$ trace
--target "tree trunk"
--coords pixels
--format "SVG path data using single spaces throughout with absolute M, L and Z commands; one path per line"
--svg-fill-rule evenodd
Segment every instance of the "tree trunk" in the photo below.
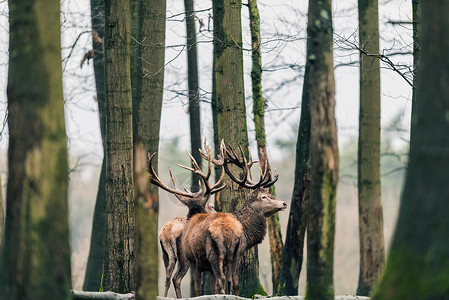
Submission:
M 383 267 L 385 258 L 383 228 L 383 215 L 381 197 L 380 164 L 380 138 L 381 134 L 380 121 L 380 76 L 379 59 L 367 56 L 360 51 L 360 100 L 359 123 L 358 158 L 358 182 L 359 228 L 360 258 L 359 279 L 357 291 L 357 295 L 368 296 Z M 378 4 L 377 0 L 359 0 L 358 4 L 359 18 L 359 40 L 360 48 L 375 54 L 379 53 Z
M 72 299 L 75 300 L 90 300 L 88 299 L 97 300 L 131 300 L 135 299 L 135 297 L 134 293 L 123 294 L 119 294 L 111 292 L 92 292 L 76 291 L 72 290 Z
M 190 120 L 191 153 L 201 168 L 202 160 L 198 150 L 201 148 L 201 135 L 200 112 L 199 89 L 197 55 L 196 32 L 194 9 L 194 0 L 184 0 L 186 20 L 187 43 L 188 75 L 189 114 Z M 199 191 L 199 183 L 200 177 L 196 174 L 192 174 L 191 191 Z
M 415 107 L 414 103 L 416 102 L 416 92 L 417 73 L 419 64 L 421 57 L 421 32 L 422 34 L 421 17 L 422 12 L 421 5 L 422 5 L 420 0 L 412 0 L 412 9 L 413 31 L 413 76 L 412 99 L 412 121 L 415 117 L 416 112 L 414 107 Z
M 7 204 L 4 247 L 0 280 L 0 298 L 14 300 L 47 299 L 50 290 L 54 299 L 70 299 L 71 281 L 67 190 L 68 180 L 67 146 L 64 117 L 61 62 L 60 17 L 60 1 L 9 1 L 10 32 L 8 85 L 7 89 L 9 118 L 8 117 L 9 134 Z
M 217 117 L 217 127 L 219 140 L 223 139 L 234 148 L 239 144 L 246 150 L 248 145 L 245 102 L 243 80 L 243 65 L 241 19 L 241 1 L 232 2 L 221 0 L 213 0 L 214 28 L 214 60 L 215 94 Z M 240 295 L 247 297 L 256 294 L 266 294 L 259 280 L 259 270 L 257 250 L 257 246 L 246 252 L 241 264 L 240 281 Z M 220 208 L 225 212 L 233 212 L 241 207 L 245 199 L 247 192 L 240 188 L 227 177 L 225 178 L 229 188 L 222 191 L 220 197 Z
M 103 268 L 106 232 L 106 204 L 105 181 L 105 137 L 105 88 L 104 65 L 104 50 L 103 46 L 104 34 L 104 2 L 99 0 L 91 0 L 91 16 L 93 37 L 92 41 L 95 54 L 93 61 L 95 79 L 100 123 L 100 130 L 103 147 L 103 158 L 97 193 L 93 219 L 89 254 L 86 269 L 85 277 L 83 287 L 83 291 L 99 291 L 100 289 L 103 272 Z
M 106 197 L 107 227 L 103 285 L 105 290 L 123 293 L 135 290 L 136 284 L 135 229 L 135 216 L 133 196 L 133 158 L 132 107 L 130 65 L 130 18 L 129 1 L 119 0 L 105 1 L 105 67 L 106 89 Z
M 307 282 L 306 299 L 334 300 L 333 277 L 334 237 L 335 231 L 335 203 L 338 175 L 339 158 L 337 141 L 336 124 L 334 113 L 335 106 L 334 89 L 332 42 L 332 0 L 320 1 L 309 0 L 308 30 L 309 49 L 307 58 L 310 65 L 309 83 L 308 87 L 309 91 L 311 123 L 311 150 L 312 180 L 309 210 L 307 250 L 308 255 L 307 264 Z
M 296 147 L 296 160 L 294 186 L 284 248 L 282 256 L 282 261 L 281 276 L 278 291 L 278 295 L 298 295 L 298 289 L 299 279 L 302 267 L 305 235 L 307 226 L 309 201 L 310 197 L 311 175 L 310 130 L 309 83 L 309 79 L 310 65 L 308 60 L 306 63 L 303 86 L 301 108 L 301 114 Z M 308 56 L 311 49 L 308 44 L 307 49 Z
M 163 93 L 164 73 L 166 0 L 160 0 L 151 2 L 140 0 L 139 4 L 138 43 L 137 47 L 136 64 L 134 78 L 134 90 L 133 99 L 135 166 L 135 189 L 137 245 L 138 245 L 136 254 L 138 266 L 136 299 L 155 299 L 158 293 L 158 221 L 159 207 L 158 188 L 150 184 L 149 177 L 146 167 L 148 162 L 147 153 L 153 153 L 159 150 L 159 133 Z M 153 164 L 157 170 L 157 160 L 153 160 Z
M 198 150 L 201 148 L 201 128 L 199 90 L 198 70 L 197 53 L 197 46 L 195 21 L 194 0 L 184 0 L 185 12 L 186 19 L 187 51 L 188 79 L 188 94 L 190 129 L 191 153 L 200 167 L 201 169 L 202 159 Z M 200 179 L 199 175 L 192 173 L 191 182 L 191 191 L 199 191 L 199 183 Z M 193 276 L 191 276 L 191 296 L 194 296 L 194 283 Z M 203 281 L 211 281 L 205 278 L 210 273 L 202 273 Z M 203 286 L 207 289 L 209 287 Z
M 257 144 L 258 156 L 262 169 L 266 168 L 264 164 L 268 159 L 264 121 L 264 116 L 265 102 L 262 93 L 261 83 L 262 79 L 262 72 L 261 51 L 260 46 L 261 42 L 260 33 L 260 22 L 259 11 L 257 5 L 257 0 L 248 0 L 252 47 L 252 70 L 251 74 L 253 98 L 253 110 Z M 279 214 L 277 213 L 268 218 L 267 223 L 269 239 L 272 271 L 272 277 L 273 291 L 276 291 L 279 284 L 281 264 L 281 257 L 283 249 L 281 230 L 279 220 Z M 275 189 L 272 185 L 270 193 L 275 194 Z
M 0 260 L 1 258 L 2 251 L 3 247 L 4 233 L 4 211 L 3 196 L 2 191 L 1 176 L 0 178 Z M 1 267 L 1 262 L 0 265 Z
M 449 44 L 447 37 L 449 33 L 449 2 L 430 0 L 422 2 L 422 54 L 417 77 L 417 93 L 415 105 L 415 115 L 411 123 L 410 153 L 406 178 L 401 200 L 398 222 L 383 276 L 377 284 L 372 299 L 449 299 L 448 281 L 449 275 L 449 243 L 447 231 L 449 227 L 449 201 L 449 190 L 446 185 L 449 180 L 449 152 L 449 130 L 448 113 L 449 105 L 447 96 L 449 92 L 449 62 L 447 55 Z

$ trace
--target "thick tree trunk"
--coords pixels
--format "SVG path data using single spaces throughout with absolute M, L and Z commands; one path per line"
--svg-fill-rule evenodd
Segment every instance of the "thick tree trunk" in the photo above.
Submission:
M 106 88 L 106 197 L 107 227 L 103 285 L 105 290 L 123 293 L 132 291 L 136 289 L 135 216 L 133 196 L 133 157 L 132 106 L 130 66 L 130 18 L 129 1 L 121 0 L 105 1 L 105 66 Z
M 399 215 L 395 234 L 382 278 L 376 285 L 372 299 L 449 299 L 448 281 L 449 275 L 449 243 L 447 229 L 449 225 L 449 190 L 446 185 L 449 180 L 449 140 L 448 103 L 449 85 L 449 61 L 447 55 L 449 44 L 447 37 L 449 33 L 449 2 L 429 0 L 422 2 L 422 53 L 418 71 L 417 92 L 414 117 L 411 123 L 410 153 L 406 179 L 401 200 Z
M 335 108 L 332 43 L 332 0 L 320 1 L 309 0 L 308 28 L 309 50 L 307 59 L 310 65 L 309 84 L 309 91 L 311 122 L 311 150 L 312 180 L 307 237 L 307 282 L 306 299 L 334 300 L 333 277 L 334 237 L 335 231 L 335 203 L 338 175 L 339 158 L 337 141 L 336 124 L 334 113 Z
M 262 169 L 264 169 L 264 162 L 268 161 L 268 157 L 266 143 L 264 119 L 264 115 L 265 105 L 261 86 L 262 74 L 261 51 L 260 46 L 261 42 L 260 33 L 260 22 L 259 11 L 257 5 L 257 0 L 249 0 L 248 2 L 252 47 L 252 70 L 251 74 L 253 98 L 253 110 L 257 144 L 258 156 Z M 267 223 L 269 239 L 272 271 L 272 277 L 273 291 L 276 291 L 279 284 L 281 264 L 281 257 L 283 249 L 281 230 L 279 220 L 279 214 L 277 213 L 268 218 Z M 272 185 L 271 190 L 272 194 L 275 194 L 275 189 Z
M 296 160 L 294 186 L 284 248 L 282 256 L 282 261 L 281 276 L 278 291 L 278 295 L 298 295 L 298 286 L 304 255 L 304 243 L 308 217 L 308 209 L 310 196 L 311 176 L 310 131 L 309 82 L 309 77 L 310 67 L 307 61 L 305 70 L 301 106 L 301 114 L 296 147 Z M 311 50 L 309 44 L 306 49 Z
M 64 116 L 61 63 L 60 16 L 60 1 L 22 1 L 9 1 L 10 35 L 9 54 L 8 93 L 9 133 L 7 204 L 4 248 L 0 273 L 0 298 L 15 300 L 47 299 L 50 290 L 54 299 L 70 299 L 71 281 L 67 192 L 68 178 L 67 148 Z
M 214 71 L 218 137 L 236 149 L 239 143 L 246 151 L 248 144 L 245 102 L 243 80 L 243 65 L 241 19 L 241 1 L 232 2 L 220 0 L 213 0 L 214 28 Z M 258 279 L 259 272 L 257 246 L 247 251 L 242 261 L 240 276 L 240 296 L 250 296 L 254 294 L 266 294 Z M 220 208 L 225 212 L 232 212 L 240 208 L 244 201 L 247 193 L 225 176 L 228 188 L 222 191 L 220 197 Z
M 357 294 L 368 296 L 383 267 L 385 258 L 383 228 L 383 215 L 381 197 L 380 164 L 380 138 L 381 134 L 380 121 L 380 75 L 379 60 L 373 57 L 369 57 L 360 52 L 360 100 L 359 123 L 358 158 L 358 182 L 359 228 L 360 258 L 359 279 Z M 372 53 L 379 53 L 378 4 L 377 0 L 359 0 L 358 4 L 359 18 L 359 40 L 360 48 Z
M 160 0 L 151 2 L 139 0 L 139 18 L 137 39 L 139 42 L 137 46 L 136 64 L 134 78 L 133 109 L 134 123 L 135 175 L 135 188 L 137 247 L 136 255 L 138 266 L 136 299 L 155 299 L 158 293 L 158 221 L 159 207 L 158 188 L 149 182 L 149 175 L 146 170 L 148 152 L 153 153 L 159 150 L 159 134 L 163 92 L 164 77 L 165 31 L 166 1 Z M 157 170 L 157 161 L 153 159 L 153 165 Z
M 104 259 L 106 230 L 106 203 L 105 180 L 105 131 L 106 122 L 105 117 L 105 88 L 104 65 L 104 50 L 103 46 L 104 34 L 104 2 L 99 0 L 91 0 L 91 16 L 93 37 L 92 41 L 95 54 L 93 60 L 94 72 L 100 124 L 100 130 L 103 147 L 103 158 L 101 171 L 99 181 L 92 225 L 92 229 L 89 253 L 83 287 L 83 291 L 96 291 L 100 290 Z

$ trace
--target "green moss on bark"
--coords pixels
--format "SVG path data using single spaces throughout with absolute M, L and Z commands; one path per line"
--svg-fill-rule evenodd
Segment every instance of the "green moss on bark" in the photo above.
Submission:
M 165 30 L 166 0 L 148 1 L 139 0 L 137 37 L 136 62 L 133 86 L 133 127 L 135 157 L 134 170 L 136 178 L 135 187 L 136 221 L 137 247 L 136 253 L 138 266 L 136 282 L 137 288 L 136 299 L 155 299 L 158 292 L 158 261 L 159 253 L 158 249 L 157 224 L 159 208 L 158 188 L 150 183 L 148 174 L 146 170 L 147 160 L 147 152 L 153 153 L 159 150 L 159 133 L 164 81 Z M 148 41 L 157 47 L 147 47 L 144 41 Z M 157 169 L 157 160 L 153 160 L 155 169 Z M 153 76 L 147 76 L 148 72 Z
M 60 1 L 29 1 L 9 1 L 10 35 L 10 49 L 8 83 L 9 140 L 8 163 L 9 177 L 7 191 L 7 204 L 4 247 L 2 255 L 0 271 L 0 299 L 48 299 L 48 290 L 52 291 L 52 296 L 58 299 L 69 299 L 71 286 L 67 191 L 68 165 L 63 103 L 60 38 Z
M 307 234 L 307 280 L 306 299 L 333 300 L 333 267 L 335 220 L 335 200 L 338 177 L 339 160 L 335 114 L 335 92 L 333 70 L 333 48 L 331 10 L 332 4 L 331 0 L 323 1 L 317 1 L 309 0 L 308 27 L 308 53 L 310 73 L 308 79 L 308 88 L 310 104 L 311 128 L 311 166 L 312 173 Z

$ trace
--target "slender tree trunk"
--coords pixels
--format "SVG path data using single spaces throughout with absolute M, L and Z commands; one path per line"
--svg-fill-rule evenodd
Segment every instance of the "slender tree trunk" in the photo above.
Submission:
M 150 184 L 149 175 L 146 169 L 148 161 L 147 154 L 158 151 L 160 122 L 163 95 L 164 73 L 166 0 L 160 0 L 151 2 L 139 0 L 139 19 L 137 40 L 138 40 L 134 81 L 133 108 L 134 123 L 135 171 L 135 187 L 137 246 L 136 254 L 138 266 L 137 279 L 137 299 L 155 299 L 158 293 L 158 219 L 159 207 L 158 188 Z M 153 164 L 157 169 L 157 161 L 153 159 Z
M 260 22 L 259 11 L 257 5 L 257 0 L 248 0 L 250 22 L 252 49 L 252 70 L 251 74 L 253 98 L 253 110 L 257 144 L 258 156 L 262 169 L 264 169 L 264 162 L 268 161 L 268 157 L 266 143 L 264 119 L 264 113 L 265 105 L 261 86 L 262 74 L 261 51 L 260 46 L 261 42 L 260 33 Z M 279 220 L 279 215 L 277 212 L 267 220 L 270 249 L 270 253 L 272 270 L 272 277 L 273 291 L 276 291 L 279 284 L 281 264 L 281 257 L 283 249 L 281 230 Z M 275 189 L 272 185 L 270 193 L 275 194 Z
M 417 73 L 419 64 L 421 57 L 421 34 L 422 30 L 421 21 L 421 16 L 422 12 L 421 7 L 421 0 L 412 0 L 412 9 L 413 31 L 413 76 L 412 99 L 412 121 L 415 117 L 416 112 L 414 107 L 415 107 L 414 103 L 416 102 L 416 96 L 417 90 L 416 92 Z
M 217 117 L 217 127 L 219 140 L 223 139 L 235 149 L 239 143 L 246 150 L 248 145 L 245 102 L 243 80 L 243 64 L 241 18 L 241 1 L 232 2 L 221 0 L 213 0 L 214 26 L 214 60 L 215 94 Z M 259 270 L 257 250 L 257 246 L 246 252 L 241 264 L 240 281 L 240 295 L 247 297 L 256 294 L 266 294 L 259 280 Z M 232 212 L 240 208 L 246 198 L 246 192 L 240 188 L 228 178 L 225 178 L 229 188 L 222 191 L 220 205 L 222 210 L 226 212 Z
M 448 114 L 449 104 L 447 95 L 449 94 L 449 61 L 447 55 L 449 44 L 447 37 L 449 33 L 449 2 L 429 0 L 422 2 L 422 53 L 417 75 L 417 92 L 415 105 L 415 116 L 411 123 L 410 152 L 406 178 L 401 200 L 399 215 L 395 233 L 385 270 L 373 293 L 372 299 L 449 299 L 448 281 L 449 275 L 449 244 L 447 227 L 449 229 L 449 190 L 446 185 L 449 180 L 449 152 L 449 129 Z
M 201 149 L 201 133 L 200 112 L 199 89 L 197 53 L 196 31 L 194 9 L 194 0 L 184 0 L 186 20 L 187 44 L 188 79 L 189 110 L 190 122 L 191 153 L 201 168 L 202 161 L 198 149 Z M 196 174 L 192 174 L 192 191 L 196 191 L 199 190 L 199 183 L 200 177 Z
M 188 85 L 188 93 L 190 124 L 191 153 L 201 168 L 202 163 L 202 159 L 198 150 L 201 148 L 201 134 L 199 88 L 198 71 L 196 30 L 195 21 L 194 0 L 184 0 L 186 22 L 187 44 Z M 199 191 L 199 183 L 200 177 L 196 174 L 192 173 L 191 190 L 194 191 Z M 193 276 L 191 276 L 191 296 L 195 296 L 194 289 L 194 283 Z M 206 279 L 207 273 L 203 273 L 203 281 L 211 281 Z
M 296 160 L 294 186 L 284 248 L 282 256 L 282 261 L 281 276 L 278 291 L 278 295 L 298 295 L 298 286 L 304 255 L 304 243 L 308 217 L 308 211 L 310 195 L 311 177 L 310 127 L 309 86 L 309 80 L 310 64 L 308 60 L 306 63 L 303 86 L 301 108 L 301 114 L 296 147 Z M 307 56 L 309 56 L 310 46 L 308 43 L 307 48 Z
M 8 87 L 9 135 L 7 203 L 4 249 L 0 271 L 0 298 L 16 300 L 47 299 L 50 290 L 54 299 L 70 299 L 71 281 L 67 192 L 68 180 L 67 146 L 64 117 L 61 62 L 60 25 L 60 1 L 9 1 L 10 33 Z
M 103 266 L 105 247 L 106 229 L 106 204 L 105 181 L 105 125 L 105 88 L 104 65 L 104 52 L 103 48 L 104 30 L 104 2 L 99 0 L 91 0 L 91 12 L 93 47 L 95 54 L 93 61 L 100 125 L 100 130 L 103 147 L 103 158 L 101 171 L 99 181 L 93 220 L 89 254 L 88 259 L 83 287 L 83 291 L 99 291 L 100 289 L 103 272 Z
M 4 233 L 4 209 L 3 198 L 2 189 L 1 176 L 0 179 L 0 260 L 3 247 Z M 1 262 L 0 265 L 1 267 Z
M 385 258 L 383 228 L 383 215 L 381 197 L 380 164 L 380 138 L 381 134 L 380 121 L 380 73 L 379 62 L 377 58 L 369 57 L 360 52 L 360 100 L 359 123 L 358 158 L 358 188 L 359 222 L 360 263 L 357 295 L 368 296 L 383 267 Z M 359 40 L 360 48 L 372 53 L 379 53 L 378 4 L 377 0 L 359 0 L 358 4 L 359 18 Z
M 212 71 L 213 76 L 212 77 L 212 89 L 211 106 L 212 116 L 213 134 L 214 145 L 215 157 L 220 153 L 220 139 L 218 131 L 218 114 L 217 110 L 216 87 L 215 64 L 216 59 L 215 56 L 216 51 L 215 48 L 215 42 L 214 44 L 214 52 L 212 66 L 213 70 Z M 223 211 L 221 201 L 221 192 L 218 192 L 215 196 L 215 209 L 218 211 Z M 215 176 L 215 180 L 217 183 L 221 175 L 221 167 L 214 165 Z
M 106 249 L 105 256 L 103 285 L 105 290 L 123 293 L 132 291 L 136 289 L 135 226 L 135 216 L 133 196 L 133 150 L 131 81 L 130 70 L 130 18 L 129 1 L 121 0 L 105 1 L 105 66 L 106 88 L 106 191 L 107 201 L 106 205 L 107 219 Z
M 334 237 L 335 231 L 335 203 L 338 175 L 339 156 L 338 151 L 335 115 L 333 110 L 335 109 L 332 42 L 332 0 L 320 1 L 309 0 L 308 28 L 309 50 L 307 59 L 310 65 L 309 82 L 309 92 L 311 123 L 311 154 L 312 176 L 311 195 L 309 209 L 307 251 L 308 256 L 307 263 L 307 280 L 306 299 L 317 299 L 321 300 L 328 299 L 334 299 L 333 278 Z

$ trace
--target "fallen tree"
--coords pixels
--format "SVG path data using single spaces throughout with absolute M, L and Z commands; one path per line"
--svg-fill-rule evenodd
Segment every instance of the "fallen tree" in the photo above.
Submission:
M 135 299 L 135 293 L 133 292 L 125 294 L 120 294 L 109 291 L 105 292 L 92 292 L 78 291 L 72 290 L 72 299 L 75 300 L 95 299 L 102 300 L 130 300 Z

